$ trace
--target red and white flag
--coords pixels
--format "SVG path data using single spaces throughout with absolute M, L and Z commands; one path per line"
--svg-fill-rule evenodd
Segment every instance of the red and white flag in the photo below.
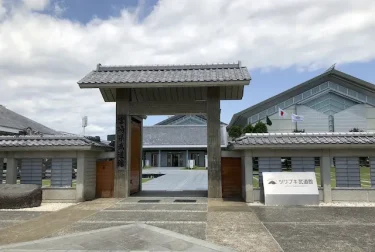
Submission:
M 283 110 L 279 108 L 279 115 L 280 117 L 284 117 L 287 116 L 287 113 Z

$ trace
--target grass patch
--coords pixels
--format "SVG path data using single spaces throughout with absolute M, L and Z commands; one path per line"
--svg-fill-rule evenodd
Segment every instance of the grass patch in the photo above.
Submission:
M 148 169 L 152 168 L 152 166 L 145 166 L 141 169 Z
M 253 187 L 255 188 L 259 188 L 259 178 L 258 180 L 259 176 L 253 176 Z
M 43 179 L 42 182 L 42 187 L 51 187 L 51 180 L 49 179 Z M 76 179 L 72 180 L 72 184 L 71 188 L 76 188 L 76 180 L 74 180 Z M 17 180 L 17 184 L 20 184 L 20 180 Z
M 142 183 L 145 183 L 149 181 L 150 180 L 152 180 L 152 178 L 142 178 Z

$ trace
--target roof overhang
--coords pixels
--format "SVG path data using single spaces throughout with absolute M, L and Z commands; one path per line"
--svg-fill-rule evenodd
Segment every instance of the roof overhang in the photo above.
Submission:
M 171 101 L 176 101 L 180 100 L 187 101 L 207 101 L 207 87 L 198 86 L 190 87 L 162 87 L 158 88 L 153 86 L 148 88 L 131 88 L 131 102 L 148 102 Z M 248 81 L 247 84 L 242 85 L 219 86 L 220 92 L 220 100 L 238 100 L 242 99 L 244 90 L 244 85 L 248 85 L 249 83 Z M 100 87 L 99 89 L 105 102 L 116 102 L 116 94 L 117 88 Z
M 251 78 L 246 67 L 241 66 L 241 62 L 233 64 L 188 65 L 143 66 L 104 66 L 98 65 L 96 70 L 91 72 L 78 82 L 79 88 L 99 88 L 105 102 L 115 102 L 117 94 L 116 89 L 131 89 L 131 102 L 177 101 L 203 101 L 207 100 L 207 89 L 211 87 L 218 87 L 220 90 L 220 100 L 239 100 L 243 98 L 244 85 L 249 85 Z

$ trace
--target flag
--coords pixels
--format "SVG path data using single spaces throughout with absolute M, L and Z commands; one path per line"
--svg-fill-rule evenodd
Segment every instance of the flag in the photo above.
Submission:
M 269 127 L 270 126 L 272 125 L 272 121 L 270 120 L 268 116 L 266 116 L 266 123 Z
M 287 113 L 283 110 L 279 108 L 279 115 L 280 117 L 284 117 L 287 116 Z
M 291 115 L 292 121 L 293 122 L 302 122 L 304 120 L 304 116 L 293 114 Z

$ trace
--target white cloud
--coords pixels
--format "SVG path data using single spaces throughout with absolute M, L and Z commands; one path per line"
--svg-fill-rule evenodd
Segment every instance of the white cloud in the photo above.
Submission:
M 45 9 L 49 3 L 49 0 L 23 0 L 24 4 L 24 5 L 27 9 L 37 11 L 41 11 Z
M 322 0 L 318 1 L 300 0 L 229 1 L 223 0 L 187 0 L 183 1 L 167 0 L 161 1 L 144 20 L 139 20 L 138 14 L 143 13 L 142 8 L 121 11 L 121 16 L 105 20 L 95 19 L 85 25 L 15 7 L 5 15 L 6 11 L 0 1 L 0 65 L 1 87 L 0 100 L 5 106 L 53 128 L 74 133 L 81 133 L 81 116 L 88 115 L 91 126 L 87 128 L 87 133 L 103 135 L 114 132 L 114 104 L 104 103 L 98 90 L 80 90 L 76 82 L 98 64 L 144 64 L 230 62 L 240 60 L 251 69 L 258 68 L 269 71 L 275 68 L 295 67 L 303 70 L 329 67 L 332 63 L 345 63 L 371 60 L 375 58 L 375 48 L 372 43 L 375 39 L 375 2 L 371 0 Z M 46 0 L 28 0 L 23 3 L 30 10 L 44 10 L 50 3 Z

